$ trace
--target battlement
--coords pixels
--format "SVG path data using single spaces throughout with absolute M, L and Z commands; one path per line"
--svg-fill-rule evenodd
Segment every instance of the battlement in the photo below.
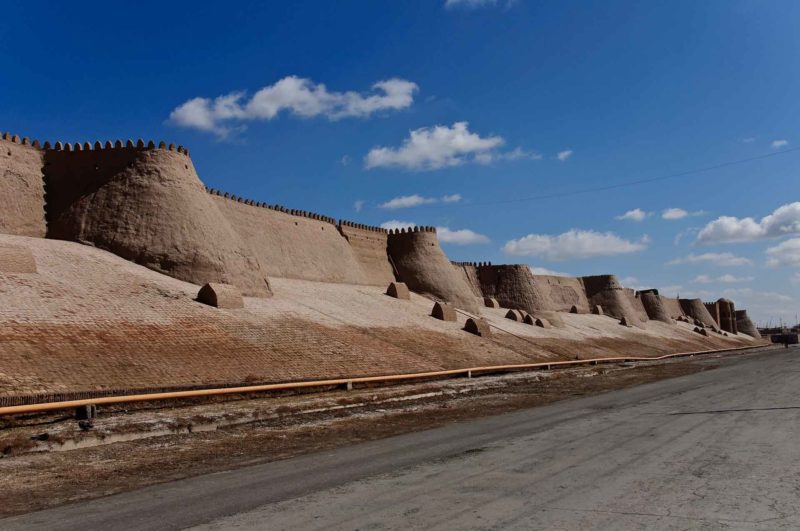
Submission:
M 395 229 L 390 229 L 388 232 L 389 235 L 410 234 L 425 232 L 430 233 L 436 233 L 436 228 L 432 226 L 414 226 L 414 227 Z
M 0 135 L 0 139 L 11 143 L 29 146 L 36 148 L 40 148 L 40 144 L 38 140 L 31 140 L 27 137 L 21 137 L 18 135 L 13 135 L 7 132 Z
M 451 261 L 451 264 L 455 266 L 466 267 L 491 267 L 493 264 L 490 262 L 469 262 Z
M 381 227 L 372 226 L 364 224 L 357 223 L 345 220 L 339 219 L 339 227 L 349 227 L 366 231 L 371 232 L 376 232 L 385 234 L 391 232 Z
M 230 193 L 207 187 L 205 187 L 206 192 L 211 195 L 215 195 L 233 201 L 258 208 L 263 208 L 291 215 L 320 221 L 329 223 L 333 225 L 337 224 L 336 219 L 332 217 L 302 210 L 289 209 L 281 205 L 271 205 L 264 202 L 257 201 L 250 199 L 246 199 Z
M 162 140 L 157 144 L 152 140 L 146 142 L 140 138 L 135 142 L 129 139 L 124 143 L 120 140 L 102 142 L 98 140 L 93 143 L 89 142 L 77 142 L 73 143 L 57 141 L 53 142 L 49 141 L 45 141 L 41 143 L 37 140 L 31 140 L 27 137 L 21 137 L 7 132 L 0 135 L 2 140 L 21 145 L 29 145 L 34 148 L 41 149 L 47 151 L 64 151 L 69 152 L 76 151 L 95 151 L 117 149 L 152 150 L 158 149 L 172 151 L 190 156 L 189 150 L 183 146 L 172 143 L 168 144 Z

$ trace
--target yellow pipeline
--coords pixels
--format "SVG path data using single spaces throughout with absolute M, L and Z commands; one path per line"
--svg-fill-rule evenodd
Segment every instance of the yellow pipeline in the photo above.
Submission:
M 606 363 L 638 361 L 653 361 L 704 354 L 744 350 L 763 347 L 764 345 L 752 346 L 671 354 L 655 357 L 618 357 L 581 360 L 543 362 L 526 364 L 487 366 L 427 372 L 381 376 L 346 378 L 222 388 L 115 396 L 14 406 L 0 407 L 0 415 L 9 415 L 42 412 L 75 408 L 88 405 L 100 405 L 224 395 L 229 394 L 246 393 L 309 388 L 362 383 L 376 383 L 460 375 L 469 375 L 482 372 L 500 372 L 504 371 L 587 365 Z

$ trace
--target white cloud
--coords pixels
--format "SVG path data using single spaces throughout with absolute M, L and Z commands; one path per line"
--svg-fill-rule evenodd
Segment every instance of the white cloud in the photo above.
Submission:
M 748 287 L 746 288 L 730 288 L 723 291 L 722 295 L 733 300 L 737 309 L 746 309 L 752 320 L 765 324 L 771 320 L 774 327 L 779 319 L 794 322 L 796 309 L 793 298 L 783 293 L 757 290 Z
M 752 261 L 746 258 L 737 256 L 731 253 L 704 253 L 702 254 L 690 254 L 685 257 L 674 259 L 667 264 L 670 265 L 692 264 L 703 263 L 719 266 L 727 266 L 731 267 L 740 266 L 747 266 L 752 265 Z
M 490 241 L 488 237 L 468 229 L 452 230 L 447 227 L 437 227 L 437 233 L 438 239 L 442 242 L 457 245 L 461 245 L 484 244 Z
M 468 122 L 456 122 L 451 127 L 439 125 L 432 127 L 424 127 L 411 131 L 409 136 L 399 148 L 379 147 L 372 148 L 365 158 L 365 167 L 368 169 L 380 167 L 399 167 L 415 170 L 430 170 L 462 164 L 471 161 L 477 161 L 476 157 L 488 154 L 504 143 L 503 138 L 496 136 L 482 137 L 478 134 L 468 131 Z
M 408 208 L 437 202 L 437 198 L 428 197 L 424 197 L 414 193 L 413 195 L 396 197 L 379 205 L 380 208 L 389 209 L 393 209 Z
M 705 214 L 705 211 L 701 211 L 689 212 L 681 208 L 666 208 L 662 213 L 661 217 L 665 220 L 677 220 L 685 218 L 691 216 L 699 216 Z
M 704 284 L 713 283 L 724 283 L 729 284 L 747 282 L 751 281 L 755 278 L 751 276 L 745 277 L 739 277 L 729 274 L 724 274 L 715 278 L 705 275 L 699 275 L 691 282 Z
M 174 109 L 170 114 L 169 121 L 176 125 L 214 133 L 221 137 L 227 136 L 233 130 L 229 124 L 257 120 L 271 120 L 283 111 L 302 117 L 324 116 L 332 120 L 348 117 L 365 117 L 382 110 L 397 110 L 409 107 L 413 102 L 413 95 L 419 88 L 414 82 L 396 78 L 379 81 L 371 86 L 373 92 L 366 94 L 351 91 L 343 92 L 330 92 L 324 84 L 316 84 L 311 80 L 294 76 L 289 76 L 259 90 L 248 100 L 244 92 L 234 92 L 214 98 L 197 97 L 189 100 Z
M 462 196 L 459 194 L 446 195 L 440 198 L 430 197 L 424 197 L 414 193 L 413 195 L 396 197 L 379 205 L 380 208 L 389 209 L 395 209 L 415 207 L 427 204 L 432 204 L 440 202 L 447 203 L 456 203 L 462 201 Z
M 768 258 L 767 265 L 774 267 L 789 266 L 800 267 L 800 238 L 792 238 L 772 247 L 768 248 L 766 252 Z
M 347 155 L 343 155 L 340 160 L 340 164 L 344 166 L 348 166 L 351 160 L 349 156 Z
M 800 233 L 800 202 L 794 202 L 779 207 L 772 213 L 764 217 L 758 222 L 751 217 L 739 218 L 728 216 L 722 216 L 707 224 L 700 232 L 697 237 L 697 242 L 703 244 L 712 244 L 750 241 L 771 238 Z
M 565 161 L 570 158 L 573 154 L 573 151 L 568 149 L 568 150 L 559 151 L 556 157 L 559 161 Z
M 724 283 L 736 283 L 749 282 L 755 279 L 751 276 L 743 277 L 737 277 L 733 275 L 729 274 L 725 274 L 716 278 L 717 282 Z
M 800 272 L 796 272 L 792 274 L 790 278 L 790 282 L 794 285 L 800 285 Z
M 635 208 L 637 209 L 630 210 L 621 215 L 615 217 L 615 219 L 620 220 L 630 220 L 639 222 L 644 220 L 647 217 L 651 215 L 651 213 L 642 210 L 639 208 Z
M 787 140 L 783 139 L 778 139 L 780 140 L 773 140 L 771 144 L 772 148 L 777 149 L 787 146 L 789 142 Z
M 475 162 L 482 164 L 490 164 L 496 161 L 534 160 L 541 160 L 544 158 L 541 154 L 531 151 L 524 150 L 520 147 L 518 147 L 513 150 L 506 152 L 485 152 L 474 155 Z
M 366 201 L 360 200 L 356 200 L 353 205 L 354 210 L 357 212 L 361 212 L 364 206 L 365 202 Z
M 626 240 L 610 232 L 602 233 L 589 230 L 579 230 L 573 229 L 559 235 L 530 234 L 519 239 L 508 241 L 504 247 L 504 252 L 509 255 L 516 256 L 535 256 L 551 261 L 558 261 L 579 258 L 585 258 L 599 256 L 607 256 L 637 252 L 646 248 L 648 240 L 645 236 L 639 242 Z
M 542 267 L 529 266 L 529 268 L 534 275 L 539 275 L 560 276 L 571 276 L 567 273 L 561 272 Z
M 418 225 L 414 222 L 405 221 L 397 220 L 390 220 L 381 224 L 380 227 L 387 230 L 391 230 L 414 227 Z
M 744 143 L 751 143 L 755 141 L 755 137 L 747 137 L 740 140 Z
M 667 297 L 674 298 L 678 296 L 683 287 L 684 286 L 678 285 L 666 285 L 659 288 L 659 294 Z

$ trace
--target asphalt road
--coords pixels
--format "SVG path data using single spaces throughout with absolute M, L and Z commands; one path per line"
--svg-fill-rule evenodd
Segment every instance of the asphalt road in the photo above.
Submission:
M 800 348 L 729 359 L 718 369 L 595 396 L 559 402 L 545 406 L 233 471 L 198 477 L 0 521 L 0 529 L 288 529 L 761 529 L 800 528 Z

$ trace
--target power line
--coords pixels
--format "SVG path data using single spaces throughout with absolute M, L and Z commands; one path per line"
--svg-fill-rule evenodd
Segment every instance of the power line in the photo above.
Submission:
M 799 151 L 800 147 L 788 149 L 737 160 L 725 162 L 718 164 L 646 179 L 642 179 L 601 186 L 534 196 L 492 201 L 455 204 L 456 203 L 436 205 L 447 207 L 481 206 L 514 203 L 566 197 L 588 193 L 604 191 L 650 183 L 670 179 L 708 172 L 728 167 Z

